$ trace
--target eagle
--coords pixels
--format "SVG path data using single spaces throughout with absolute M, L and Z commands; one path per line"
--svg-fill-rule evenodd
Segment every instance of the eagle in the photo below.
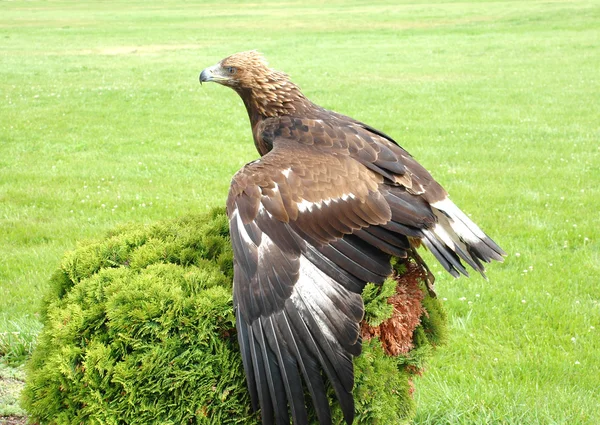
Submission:
M 380 284 L 392 273 L 391 258 L 412 258 L 426 268 L 416 249 L 423 244 L 452 276 L 468 275 L 467 266 L 484 275 L 484 263 L 503 260 L 505 252 L 450 200 L 447 193 L 431 174 L 391 137 L 369 125 L 319 106 L 309 100 L 285 73 L 270 68 L 264 56 L 255 50 L 234 54 L 203 70 L 199 76 L 200 82 L 215 82 L 233 89 L 241 98 L 248 113 L 255 145 L 261 158 L 247 164 L 233 176 L 227 200 L 227 211 L 234 256 L 233 300 L 238 339 L 253 410 L 260 410 L 263 425 L 286 424 L 303 425 L 309 423 L 304 391 L 309 393 L 319 425 L 332 424 L 326 382 L 333 388 L 347 424 L 353 423 L 355 412 L 352 392 L 354 383 L 353 358 L 361 353 L 360 324 L 364 311 L 361 293 L 366 283 Z M 432 290 L 433 276 L 428 271 L 428 287 Z

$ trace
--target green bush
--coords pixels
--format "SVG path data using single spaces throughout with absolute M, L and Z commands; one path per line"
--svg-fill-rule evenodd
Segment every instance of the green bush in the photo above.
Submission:
M 27 377 L 21 401 L 30 415 L 30 420 L 44 424 L 260 424 L 259 417 L 252 413 L 237 345 L 232 307 L 232 253 L 228 237 L 228 224 L 224 211 L 218 208 L 209 214 L 146 226 L 123 227 L 112 232 L 102 241 L 86 244 L 67 254 L 51 279 L 51 288 L 45 297 L 42 313 L 44 327 L 27 367 Z M 410 375 L 419 372 L 433 345 L 443 339 L 444 317 L 437 299 L 425 296 L 421 325 L 414 331 L 413 350 L 396 357 L 387 355 L 376 338 L 364 341 L 362 355 L 355 360 L 356 376 L 357 424 L 397 424 L 412 418 L 415 409 L 411 394 Z M 380 289 L 369 285 L 367 309 L 371 325 L 380 323 L 392 314 L 381 300 L 390 290 L 389 284 Z M 334 403 L 334 423 L 342 423 L 341 413 Z

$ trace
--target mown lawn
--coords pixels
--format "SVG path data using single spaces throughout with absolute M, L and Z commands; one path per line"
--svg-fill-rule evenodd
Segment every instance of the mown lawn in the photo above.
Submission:
M 233 52 L 255 48 L 265 53 L 274 67 L 288 72 L 310 98 L 323 106 L 356 117 L 395 137 L 445 185 L 456 203 L 467 212 L 510 254 L 504 264 L 489 267 L 489 283 L 478 277 L 456 280 L 439 272 L 438 293 L 445 300 L 451 323 L 451 338 L 416 384 L 419 424 L 600 424 L 600 39 L 600 3 L 590 0 L 546 1 L 337 3 L 314 2 L 233 4 L 166 2 L 67 2 L 17 1 L 0 3 L 0 355 L 4 364 L 19 365 L 40 328 L 37 317 L 38 303 L 63 252 L 73 248 L 79 240 L 100 237 L 108 230 L 123 222 L 152 222 L 224 204 L 230 177 L 243 164 L 257 157 L 242 103 L 232 91 L 213 85 L 199 86 L 199 71 Z

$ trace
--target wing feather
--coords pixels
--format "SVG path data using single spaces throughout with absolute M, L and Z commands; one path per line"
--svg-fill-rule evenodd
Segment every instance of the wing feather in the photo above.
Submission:
M 468 274 L 463 262 L 483 273 L 481 262 L 501 258 L 503 251 L 445 197 L 429 174 L 402 149 L 383 135 L 356 124 L 342 130 L 298 119 L 283 134 L 294 136 L 293 140 L 274 138 L 273 150 L 259 160 L 247 165 L 233 177 L 227 204 L 234 257 L 234 302 L 242 357 L 254 410 L 261 406 L 263 425 L 288 424 L 290 414 L 295 425 L 304 424 L 308 421 L 303 389 L 307 389 L 321 425 L 331 424 L 331 416 L 324 378 L 331 383 L 348 424 L 352 423 L 354 414 L 352 391 L 354 383 L 353 358 L 361 352 L 360 324 L 364 309 L 360 295 L 366 282 L 382 283 L 391 273 L 390 257 L 416 256 L 413 240 L 420 240 L 452 275 Z M 303 135 L 293 133 L 302 125 Z
M 280 329 L 279 323 L 285 324 L 284 318 L 281 312 L 260 320 L 265 330 L 265 334 L 268 339 L 269 345 L 273 350 L 276 356 L 277 364 L 281 365 L 280 369 L 281 373 L 281 377 L 289 405 L 294 424 L 308 423 L 308 418 L 307 411 L 305 406 L 303 388 L 296 358 L 287 346 L 286 339 Z M 281 403 L 287 414 L 286 400 Z M 286 422 L 287 424 L 287 415 L 285 415 Z
M 321 369 L 316 359 L 305 346 L 306 343 L 298 340 L 298 334 L 292 327 L 291 321 L 285 309 L 277 313 L 276 320 L 282 335 L 287 344 L 291 353 L 295 358 L 304 378 L 304 381 L 313 401 L 316 413 L 320 423 L 331 423 L 331 418 L 326 390 L 321 374 Z M 300 395 L 293 395 L 299 401 L 304 401 L 303 393 Z M 299 419 L 294 418 L 294 423 L 302 424 L 308 422 L 307 420 L 303 422 Z
M 264 362 L 265 362 L 258 340 L 254 335 L 253 326 L 245 323 L 244 319 L 241 320 L 242 325 L 246 324 L 248 333 L 247 334 L 252 363 L 252 370 L 254 374 L 254 381 L 256 385 L 256 392 L 258 396 L 258 401 L 261 409 L 263 425 L 269 425 L 274 423 L 275 413 L 268 382 L 272 380 L 273 376 L 267 373 Z M 238 340 L 240 335 L 238 332 Z M 245 372 L 248 374 L 248 370 Z

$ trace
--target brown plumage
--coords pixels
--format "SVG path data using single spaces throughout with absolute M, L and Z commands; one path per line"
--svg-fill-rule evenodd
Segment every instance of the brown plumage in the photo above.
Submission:
M 453 276 L 468 275 L 463 261 L 483 275 L 483 262 L 501 261 L 504 252 L 449 200 L 445 191 L 432 176 L 389 136 L 356 120 L 320 107 L 306 98 L 286 74 L 269 68 L 262 54 L 252 51 L 235 54 L 202 71 L 200 82 L 213 81 L 232 88 L 240 95 L 248 111 L 255 145 L 262 158 L 246 165 L 233 177 L 227 204 L 234 258 L 234 302 L 240 346 L 254 410 L 260 407 L 263 424 L 289 424 L 290 414 L 295 425 L 308 423 L 303 384 L 308 389 L 320 424 L 331 424 L 331 416 L 323 376 L 330 381 L 348 424 L 352 423 L 354 415 L 352 358 L 361 352 L 360 325 L 363 314 L 361 292 L 366 282 L 380 283 L 392 273 L 389 258 L 410 256 L 425 267 L 415 248 L 424 244 Z M 429 284 L 434 284 L 430 273 Z

